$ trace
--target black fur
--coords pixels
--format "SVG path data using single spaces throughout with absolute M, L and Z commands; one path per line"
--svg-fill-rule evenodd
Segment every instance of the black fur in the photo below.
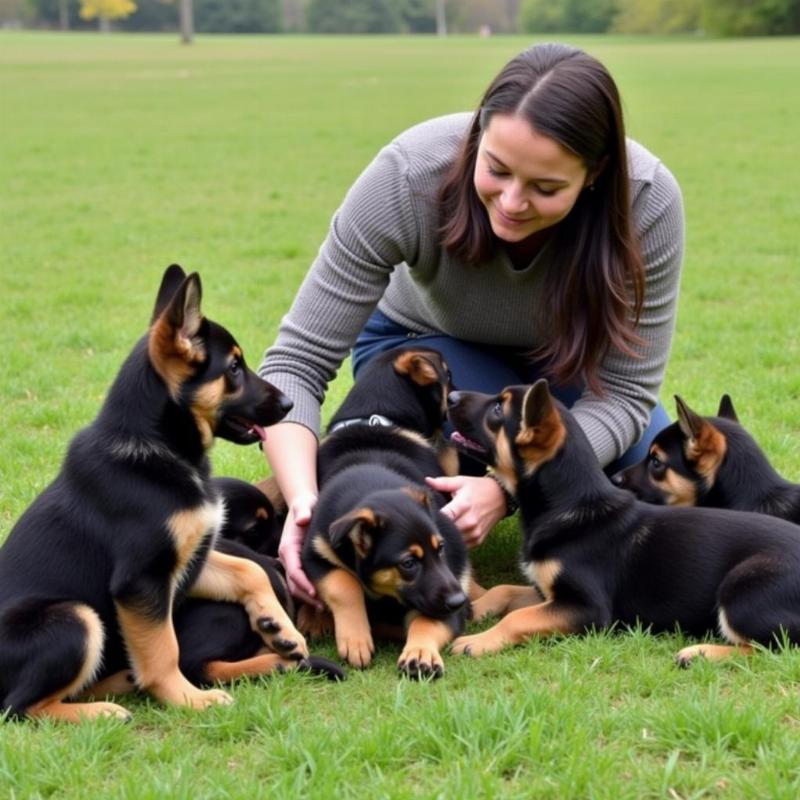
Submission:
M 549 395 L 546 380 L 529 387 L 510 387 L 496 397 L 461 392 L 451 395 L 450 416 L 462 445 L 498 468 L 518 494 L 523 526 L 522 564 L 530 575 L 547 574 L 551 580 L 543 588 L 546 599 L 541 605 L 512 611 L 489 631 L 456 641 L 457 650 L 476 653 L 554 631 L 577 632 L 618 622 L 631 625 L 638 621 L 658 632 L 679 628 L 698 637 L 720 626 L 727 639 L 739 643 L 773 644 L 783 629 L 791 642 L 800 643 L 800 537 L 794 525 L 758 514 L 714 509 L 657 507 L 637 500 L 632 493 L 613 486 L 606 478 L 585 435 L 569 411 Z M 505 460 L 504 451 L 511 454 L 512 462 Z M 496 446 L 504 438 L 508 446 Z
M 196 579 L 204 565 L 215 534 L 214 524 L 204 529 L 202 520 L 213 517 L 220 500 L 209 478 L 208 448 L 216 435 L 241 445 L 262 439 L 262 426 L 278 422 L 292 405 L 286 397 L 247 368 L 236 341 L 226 329 L 204 317 L 200 310 L 201 289 L 199 277 L 173 265 L 164 274 L 150 328 L 123 364 L 96 419 L 73 438 L 59 474 L 23 514 L 0 549 L 0 708 L 18 717 L 44 704 L 52 715 L 71 718 L 60 700 L 79 691 L 87 682 L 128 667 L 131 642 L 124 642 L 118 615 L 121 607 L 144 627 L 169 626 L 172 605 Z M 174 532 L 174 520 L 198 514 L 197 531 L 179 543 Z M 144 653 L 156 645 L 147 641 L 137 643 Z
M 684 504 L 758 512 L 800 523 L 800 484 L 790 482 L 775 470 L 754 438 L 739 422 L 730 397 L 724 394 L 716 416 L 700 417 L 679 400 L 678 411 L 682 418 L 663 429 L 655 438 L 646 457 L 640 462 L 614 475 L 612 479 L 616 485 L 634 492 L 643 501 L 658 504 Z M 699 448 L 691 446 L 692 440 L 700 436 L 707 425 L 723 436 L 717 445 L 723 451 L 711 479 L 698 471 Z M 678 497 L 670 490 L 670 472 L 691 483 L 694 491 L 689 495 Z
M 451 521 L 438 511 L 448 498 L 426 490 L 424 477 L 442 474 L 441 459 L 444 445 L 441 434 L 450 377 L 439 352 L 417 347 L 404 347 L 385 352 L 367 364 L 334 417 L 320 447 L 318 469 L 321 492 L 302 552 L 303 569 L 317 586 L 339 566 L 356 576 L 364 593 L 371 627 L 379 629 L 406 627 L 418 615 L 445 622 L 451 637 L 461 631 L 470 609 L 464 589 L 469 579 L 469 565 L 462 537 Z M 441 674 L 442 666 L 438 654 L 408 659 L 406 650 L 399 661 L 399 668 L 410 675 Z M 333 609 L 340 654 L 356 666 L 365 667 L 372 656 L 347 656 Z M 395 424 L 375 426 L 359 423 L 337 428 L 342 420 L 367 419 L 377 413 Z M 376 589 L 375 576 L 383 570 L 389 570 L 398 579 L 391 584 L 392 597 L 385 596 L 387 587 Z

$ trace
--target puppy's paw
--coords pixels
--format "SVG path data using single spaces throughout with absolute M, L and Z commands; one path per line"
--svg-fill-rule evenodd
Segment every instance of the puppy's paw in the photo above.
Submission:
M 213 705 L 231 705 L 234 701 L 232 696 L 223 690 L 217 689 L 201 690 L 197 689 L 190 695 L 185 695 L 183 704 L 189 706 L 194 709 L 201 710 Z
M 315 641 L 330 636 L 334 635 L 334 623 L 332 614 L 326 609 L 321 611 L 309 604 L 304 604 L 300 606 L 297 616 L 297 627 L 300 632 L 310 640 Z
M 481 633 L 467 636 L 458 637 L 453 643 L 450 650 L 455 654 L 459 654 L 478 657 L 491 653 L 499 652 L 509 644 L 495 626 L 495 627 Z
M 408 677 L 413 679 L 440 678 L 444 673 L 444 664 L 437 649 L 430 647 L 407 644 L 397 662 L 398 670 Z
M 340 657 L 345 660 L 352 666 L 356 668 L 361 669 L 368 667 L 371 662 L 374 651 L 374 646 L 371 634 L 367 631 L 363 633 L 355 633 L 347 635 L 337 635 L 337 649 Z
M 305 639 L 293 626 L 286 624 L 272 616 L 261 616 L 256 623 L 257 629 L 265 643 L 275 652 L 286 657 L 299 659 L 308 657 L 308 648 Z

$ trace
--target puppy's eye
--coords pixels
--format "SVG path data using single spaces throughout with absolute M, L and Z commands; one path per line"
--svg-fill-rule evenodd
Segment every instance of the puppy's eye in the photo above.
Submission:
M 441 542 L 438 549 L 436 551 L 436 556 L 441 559 L 444 555 L 445 547 L 445 543 Z
M 242 369 L 242 365 L 240 360 L 235 357 L 228 367 L 228 371 L 231 376 L 235 376 L 239 375 Z
M 666 469 L 666 465 L 657 454 L 651 453 L 648 461 L 650 472 L 656 477 L 662 477 Z
M 411 556 L 407 556 L 399 562 L 399 566 L 403 571 L 408 572 L 412 572 L 418 565 L 418 561 L 415 557 Z
M 491 411 L 492 415 L 497 417 L 502 416 L 503 412 L 502 402 L 498 401 L 492 406 Z

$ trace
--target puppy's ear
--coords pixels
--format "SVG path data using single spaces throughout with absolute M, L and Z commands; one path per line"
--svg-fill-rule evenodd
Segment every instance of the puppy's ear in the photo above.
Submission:
M 723 418 L 736 422 L 739 421 L 730 396 L 728 394 L 724 394 L 721 399 L 717 416 Z
M 402 489 L 413 501 L 430 511 L 434 508 L 434 503 L 432 493 L 426 488 L 419 486 L 407 486 Z
M 401 375 L 406 375 L 415 383 L 422 386 L 433 384 L 439 382 L 439 373 L 436 365 L 432 359 L 432 354 L 412 350 L 400 354 L 394 361 L 394 370 Z
M 680 397 L 675 395 L 679 426 L 685 438 L 684 451 L 687 459 L 696 463 L 697 470 L 703 475 L 711 475 L 722 461 L 726 451 L 726 440 L 724 436 L 713 424 L 690 409 Z
M 701 433 L 706 420 L 695 412 L 684 402 L 680 396 L 675 395 L 676 407 L 679 426 L 683 434 L 686 439 L 697 439 Z
M 528 389 L 523 399 L 522 408 L 522 419 L 525 427 L 533 428 L 552 416 L 556 412 L 549 389 L 547 379 L 540 379 Z
M 331 546 L 335 549 L 342 545 L 345 539 L 349 538 L 353 545 L 357 554 L 361 558 L 366 557 L 372 547 L 374 534 L 381 525 L 382 521 L 379 515 L 370 508 L 365 507 L 351 511 L 336 520 L 329 526 L 328 535 Z
M 172 264 L 165 270 L 156 300 L 151 322 L 155 322 L 175 295 L 186 277 L 184 270 L 177 264 Z
M 198 335 L 203 321 L 201 306 L 202 290 L 199 274 L 193 273 L 184 278 L 151 325 L 148 341 L 148 353 L 152 365 L 165 382 L 174 400 L 179 397 L 181 384 L 193 373 L 193 365 L 204 360 L 207 354 L 202 340 Z M 172 282 L 177 279 L 178 273 L 170 267 L 165 274 L 156 304 L 157 311 L 160 300 L 170 292 Z M 182 273 L 181 267 L 175 269 Z

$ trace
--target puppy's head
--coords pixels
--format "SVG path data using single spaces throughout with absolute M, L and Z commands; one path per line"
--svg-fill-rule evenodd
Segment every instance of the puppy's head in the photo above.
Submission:
M 355 557 L 356 573 L 370 596 L 392 598 L 402 605 L 433 618 L 444 618 L 458 611 L 468 600 L 457 578 L 449 568 L 445 554 L 445 540 L 438 528 L 435 509 L 427 492 L 415 486 L 404 489 L 381 490 L 370 494 L 359 507 L 337 519 L 329 528 L 328 537 L 333 550 L 352 547 Z
M 172 401 L 179 406 L 190 411 L 204 446 L 209 448 L 216 435 L 238 444 L 250 444 L 265 438 L 264 427 L 279 422 L 291 408 L 292 402 L 276 388 L 259 377 L 247 367 L 241 348 L 225 328 L 203 316 L 201 309 L 201 282 L 197 273 L 186 275 L 178 265 L 172 265 L 165 272 L 159 289 L 147 342 L 148 353 L 151 364 L 166 386 Z
M 643 460 L 614 475 L 612 479 L 615 485 L 633 492 L 639 499 L 653 504 L 683 506 L 701 505 L 702 499 L 715 485 L 728 450 L 727 430 L 732 422 L 738 427 L 737 416 L 730 398 L 727 394 L 722 397 L 716 418 L 697 415 L 679 396 L 675 396 L 678 420 L 665 428 L 656 436 Z
M 512 494 L 516 493 L 520 477 L 532 475 L 544 464 L 555 459 L 564 447 L 567 437 L 567 427 L 561 413 L 561 406 L 550 394 L 547 381 L 543 379 L 530 386 L 510 386 L 497 395 L 456 391 L 449 395 L 449 416 L 455 430 L 451 438 L 465 452 L 495 468 L 495 472 Z
M 373 414 L 383 415 L 402 428 L 430 439 L 440 432 L 446 415 L 446 397 L 452 387 L 449 370 L 441 354 L 436 350 L 415 346 L 404 346 L 383 352 L 370 359 L 361 370 L 346 399 L 331 421 L 331 427 L 343 419 L 354 417 L 368 417 Z
M 242 543 L 258 553 L 276 557 L 284 519 L 276 514 L 273 505 L 263 492 L 254 485 L 235 478 L 225 477 L 212 478 L 212 483 L 220 496 L 224 499 L 226 508 L 225 521 L 219 533 L 220 537 Z

